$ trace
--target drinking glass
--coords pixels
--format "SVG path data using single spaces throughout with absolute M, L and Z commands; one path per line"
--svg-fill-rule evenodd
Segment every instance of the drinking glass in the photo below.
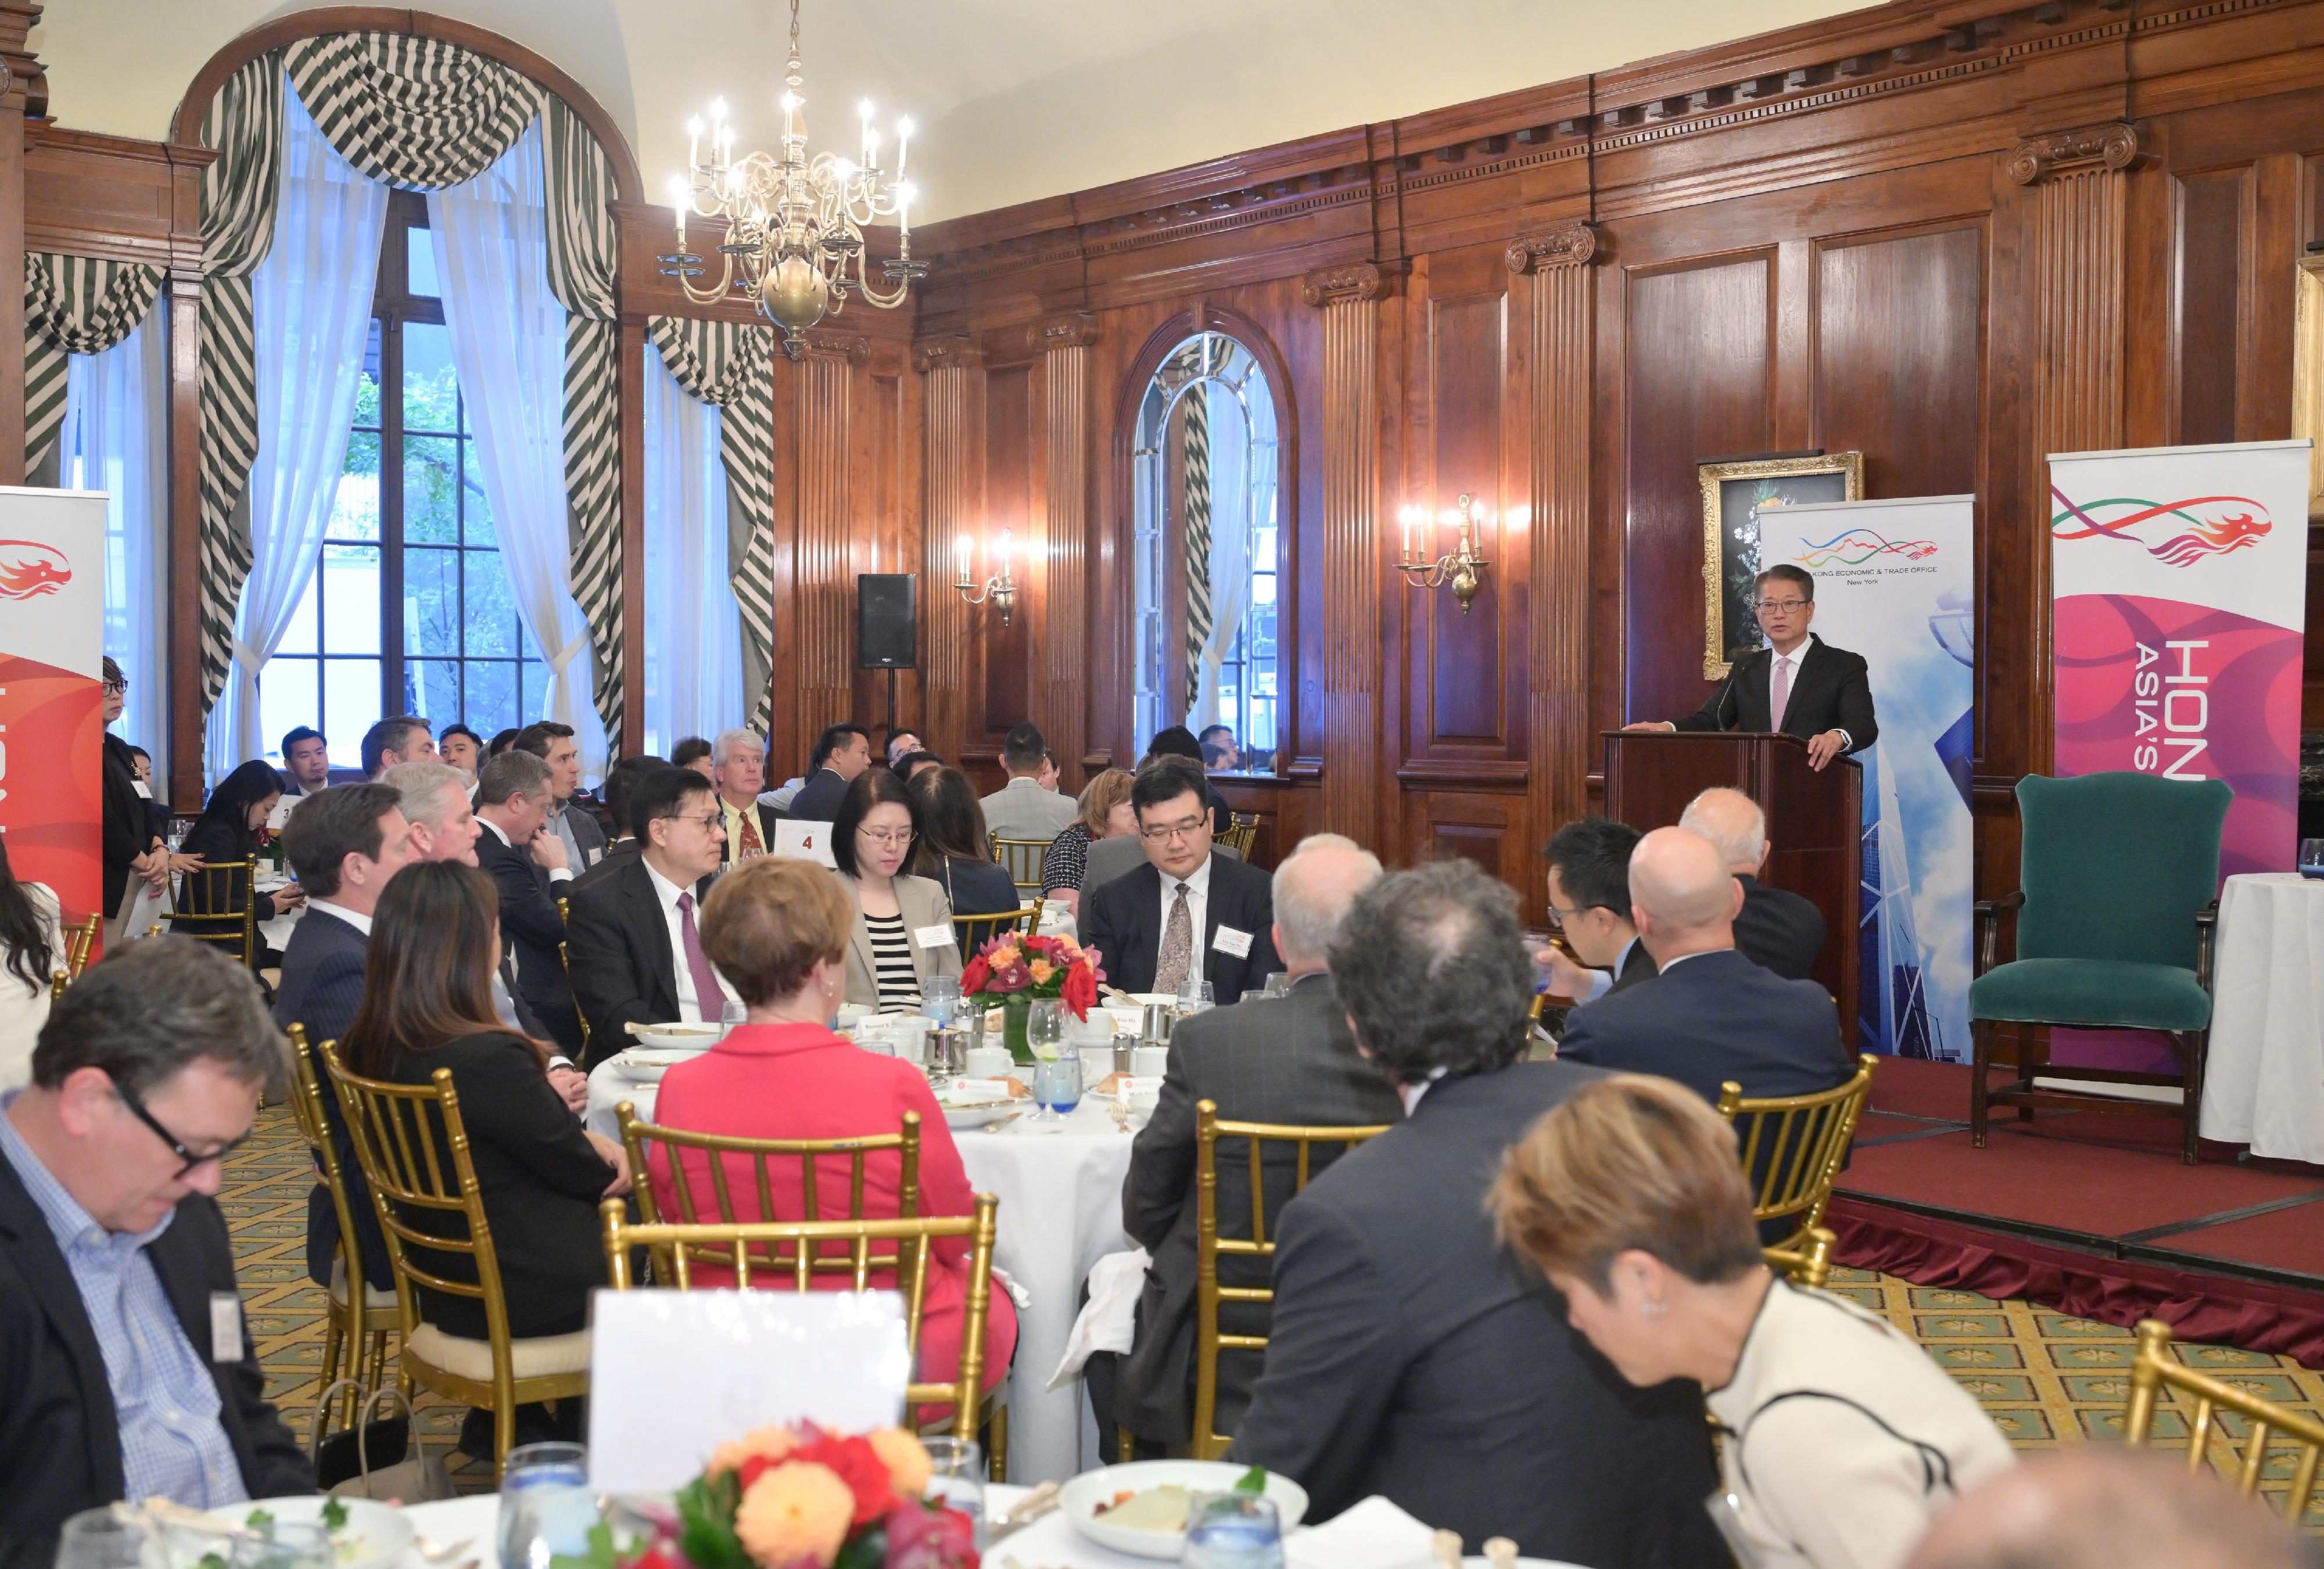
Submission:
M 141 1519 L 118 1514 L 111 1505 L 84 1510 L 69 1518 L 62 1526 L 54 1562 L 55 1569 L 162 1569 L 169 1560 L 164 1543 Z
M 235 1569 L 333 1569 L 334 1550 L 327 1530 L 318 1522 L 274 1521 L 261 1527 L 266 1538 L 263 1541 L 235 1540 L 232 1562 Z
M 923 1497 L 966 1515 L 973 1524 L 975 1547 L 982 1553 L 987 1544 L 987 1526 L 983 1496 L 984 1465 L 982 1446 L 977 1442 L 951 1437 L 936 1437 L 921 1440 L 931 1463 L 931 1474 Z
M 1250 989 L 1242 992 L 1240 1001 L 1245 1003 L 1266 999 L 1273 994 L 1264 989 Z
M 748 1005 L 739 1000 L 728 1000 L 724 1003 L 721 1013 L 721 1038 L 736 1028 L 744 1026 L 748 1021 Z
M 1060 1054 L 1066 1036 L 1065 1019 L 1062 1000 L 1051 998 L 1032 1000 L 1028 1011 L 1027 1028 L 1027 1045 L 1037 1061 L 1053 1059 Z
M 1036 1059 L 1032 1089 L 1040 1108 L 1033 1121 L 1052 1122 L 1059 1121 L 1077 1106 L 1083 1089 L 1084 1066 L 1078 1051 Z
M 954 1028 L 961 1001 L 960 984 L 957 977 L 941 976 L 930 979 L 923 988 L 923 1011 L 936 1021 L 936 1028 L 941 1029 Z
M 2324 838 L 2310 838 L 2299 841 L 2297 864 L 2301 876 L 2312 879 L 2324 879 Z
M 1191 1500 L 1182 1562 L 1185 1569 L 1282 1569 L 1284 1563 L 1278 1512 L 1274 1501 L 1259 1494 L 1231 1492 L 1198 1495 Z
M 500 1493 L 500 1557 L 502 1569 L 548 1569 L 553 1555 L 583 1555 L 588 1551 L 588 1533 L 601 1519 L 597 1500 L 588 1485 L 586 1446 L 572 1443 L 540 1443 L 512 1449 L 507 1455 Z
M 1216 1005 L 1213 983 L 1206 980 L 1190 979 L 1181 986 L 1176 1001 L 1177 1012 L 1182 1016 L 1189 1016 L 1208 1011 Z
M 1291 989 L 1292 978 L 1287 972 L 1278 971 L 1268 974 L 1264 983 L 1264 995 L 1271 998 L 1287 995 Z

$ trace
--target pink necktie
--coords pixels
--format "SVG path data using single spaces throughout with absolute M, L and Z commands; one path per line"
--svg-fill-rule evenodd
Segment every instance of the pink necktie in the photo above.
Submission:
M 701 944 L 694 917 L 694 898 L 690 891 L 682 893 L 677 902 L 681 919 L 681 933 L 687 966 L 693 980 L 697 1001 L 697 1021 L 715 1021 L 724 1015 L 724 995 L 714 968 Z
M 1771 731 L 1781 731 L 1788 700 L 1788 678 L 1789 656 L 1781 656 L 1775 660 L 1771 696 Z

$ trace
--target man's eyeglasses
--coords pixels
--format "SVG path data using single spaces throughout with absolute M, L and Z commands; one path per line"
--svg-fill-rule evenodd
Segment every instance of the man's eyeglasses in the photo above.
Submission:
M 1568 909 L 1561 909 L 1551 905 L 1546 910 L 1547 923 L 1552 929 L 1563 932 L 1566 918 L 1577 917 L 1591 909 L 1608 907 L 1592 905 Z
M 117 1084 L 114 1091 L 124 1105 L 163 1142 L 183 1163 L 173 1177 L 172 1181 L 182 1181 L 203 1165 L 215 1161 L 221 1162 L 252 1136 L 250 1131 L 228 1141 L 215 1150 L 198 1154 L 190 1149 L 158 1121 L 132 1092 Z
M 1204 817 L 1185 821 L 1175 825 L 1142 826 L 1139 831 L 1142 837 L 1149 843 L 1160 844 L 1175 839 L 1190 838 L 1207 826 L 1208 818 Z
M 1794 614 L 1804 608 L 1809 602 L 1795 598 L 1780 600 L 1764 599 L 1756 602 L 1755 608 L 1758 613 L 1766 614 Z
M 673 813 L 662 820 L 691 824 L 706 831 L 720 831 L 723 827 L 723 813 L 714 812 L 704 816 L 696 817 Z
M 866 841 L 876 844 L 891 847 L 908 844 L 913 837 L 911 830 L 876 830 L 859 826 L 857 832 L 860 837 Z

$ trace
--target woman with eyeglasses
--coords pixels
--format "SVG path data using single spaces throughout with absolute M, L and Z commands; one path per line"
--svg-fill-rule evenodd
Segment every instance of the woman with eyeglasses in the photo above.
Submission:
M 838 873 L 858 912 L 846 953 L 844 1001 L 886 1012 L 914 1012 L 920 1007 L 925 984 L 936 976 L 957 976 L 964 967 L 952 925 L 953 909 L 939 881 L 904 873 L 921 830 L 920 808 L 909 789 L 889 770 L 869 768 L 849 786 L 831 826 L 831 845 Z
M 188 835 L 183 849 L 218 868 L 189 872 L 182 881 L 178 909 L 198 915 L 214 911 L 237 911 L 212 921 L 175 922 L 180 935 L 239 934 L 244 904 L 255 906 L 254 920 L 261 925 L 304 903 L 305 894 L 295 883 L 266 894 L 252 889 L 253 872 L 228 864 L 250 861 L 256 853 L 258 839 L 282 792 L 280 776 L 265 761 L 252 760 L 235 769 L 212 791 L 203 815 Z M 280 965 L 281 955 L 261 941 L 254 943 L 250 959 L 254 969 Z

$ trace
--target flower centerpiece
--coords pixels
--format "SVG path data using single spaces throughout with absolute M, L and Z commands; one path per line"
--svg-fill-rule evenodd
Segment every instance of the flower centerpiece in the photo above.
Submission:
M 928 1452 L 909 1431 L 885 1428 L 862 1436 L 831 1434 L 810 1424 L 794 1427 L 762 1427 L 718 1447 L 700 1475 L 676 1493 L 677 1523 L 652 1540 L 617 1553 L 608 1526 L 593 1528 L 586 1556 L 553 1558 L 551 1569 L 979 1569 L 975 1522 L 964 1511 L 924 1496 L 934 1469 Z
M 1078 1020 L 1086 1020 L 1103 974 L 1097 952 L 1063 937 L 1010 933 L 988 940 L 968 962 L 960 979 L 962 996 L 1001 1000 L 1007 1021 L 1006 1039 L 1014 1061 L 1027 1064 L 1032 1060 L 1026 1038 L 1026 1023 L 1033 1000 L 1057 999 Z

